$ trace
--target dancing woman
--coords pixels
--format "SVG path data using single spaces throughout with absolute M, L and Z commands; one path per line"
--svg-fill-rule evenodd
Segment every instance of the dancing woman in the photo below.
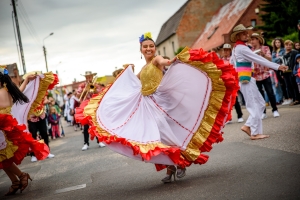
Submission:
M 49 154 L 49 150 L 46 145 L 42 143 L 32 139 L 31 134 L 25 131 L 26 127 L 23 125 L 18 125 L 18 121 L 12 117 L 11 113 L 11 109 L 14 104 L 21 104 L 28 103 L 29 99 L 23 94 L 21 90 L 24 90 L 27 83 L 31 80 L 35 79 L 35 75 L 28 76 L 23 83 L 20 88 L 20 89 L 13 83 L 8 74 L 8 71 L 5 66 L 0 66 L 0 135 L 0 169 L 3 169 L 10 179 L 12 184 L 8 191 L 5 195 L 10 195 L 14 194 L 19 190 L 22 192 L 28 185 L 28 179 L 32 180 L 31 179 L 29 174 L 21 171 L 18 166 L 29 151 L 29 147 L 33 152 L 38 152 L 37 155 L 38 159 L 44 159 Z
M 176 58 L 169 60 L 159 56 L 155 56 L 156 47 L 150 33 L 145 33 L 140 39 L 140 50 L 145 58 L 146 63 L 137 77 L 133 72 L 133 66 L 129 65 L 118 75 L 114 83 L 106 88 L 103 92 L 92 98 L 84 108 L 83 115 L 86 117 L 80 120 L 90 124 L 89 134 L 106 143 L 109 149 L 134 159 L 155 164 L 157 171 L 168 167 L 167 176 L 162 181 L 171 183 L 171 177 L 176 175 L 176 166 L 180 169 L 176 176 L 181 177 L 185 176 L 185 168 L 193 164 L 203 164 L 208 160 L 208 156 L 201 153 L 212 149 L 212 144 L 223 140 L 221 130 L 229 117 L 230 111 L 234 103 L 238 87 L 237 76 L 233 67 L 219 59 L 215 53 L 207 53 L 201 49 L 195 50 L 185 48 Z M 164 76 L 163 71 L 165 66 L 170 66 Z

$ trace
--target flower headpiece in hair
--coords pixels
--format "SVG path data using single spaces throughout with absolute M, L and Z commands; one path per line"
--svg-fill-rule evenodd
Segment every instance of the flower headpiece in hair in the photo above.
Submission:
M 140 43 L 141 43 L 147 39 L 152 39 L 151 33 L 150 32 L 146 32 L 146 33 L 142 35 L 139 39 Z
M 5 68 L 8 68 L 4 65 L 0 65 L 0 72 L 3 74 L 8 75 L 8 70 Z

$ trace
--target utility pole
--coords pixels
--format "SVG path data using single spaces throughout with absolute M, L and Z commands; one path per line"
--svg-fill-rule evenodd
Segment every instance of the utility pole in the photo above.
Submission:
M 20 30 L 18 20 L 16 6 L 15 0 L 11 0 L 13 8 L 14 15 L 15 17 L 15 21 L 17 32 L 18 39 L 19 43 L 21 58 L 23 67 L 23 73 L 26 74 L 26 68 L 24 56 L 22 43 L 21 38 Z
M 53 32 L 51 33 L 46 37 L 43 39 L 43 50 L 45 59 L 46 67 L 46 72 L 48 72 L 47 58 L 46 55 L 47 54 L 45 44 L 44 42 L 45 40 L 46 39 L 54 34 Z
M 46 50 L 45 46 L 43 46 L 43 50 L 45 59 L 46 67 L 46 72 L 48 72 L 48 68 L 46 54 Z

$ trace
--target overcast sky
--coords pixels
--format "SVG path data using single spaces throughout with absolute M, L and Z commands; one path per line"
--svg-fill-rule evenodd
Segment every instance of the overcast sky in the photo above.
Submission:
M 111 75 L 116 67 L 120 68 L 123 64 L 132 63 L 136 65 L 136 71 L 139 71 L 146 61 L 140 59 L 139 44 L 139 36 L 145 32 L 151 32 L 155 41 L 163 23 L 168 20 L 187 0 L 153 0 L 149 1 L 133 0 L 60 0 L 17 0 L 18 8 L 17 8 L 27 72 L 37 70 L 45 72 L 46 70 L 43 52 L 43 39 L 52 32 L 55 34 L 45 39 L 45 44 L 47 51 L 47 58 L 49 71 L 58 71 L 61 79 L 61 83 L 66 84 L 71 83 L 74 78 L 78 80 L 84 80 L 84 77 L 80 75 L 87 71 L 97 72 L 98 76 Z M 17 63 L 20 70 L 21 66 L 19 62 L 12 21 L 12 11 L 11 0 L 0 0 L 0 64 L 6 64 Z M 26 27 L 26 21 L 29 18 L 33 28 Z M 30 34 L 29 30 L 36 33 Z

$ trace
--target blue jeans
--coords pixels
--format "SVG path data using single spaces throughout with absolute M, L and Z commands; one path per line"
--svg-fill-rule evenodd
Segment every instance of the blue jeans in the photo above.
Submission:
M 278 84 L 277 88 L 275 84 L 272 84 L 272 87 L 276 98 L 276 102 L 278 103 L 282 102 L 283 98 L 283 93 L 280 85 Z

